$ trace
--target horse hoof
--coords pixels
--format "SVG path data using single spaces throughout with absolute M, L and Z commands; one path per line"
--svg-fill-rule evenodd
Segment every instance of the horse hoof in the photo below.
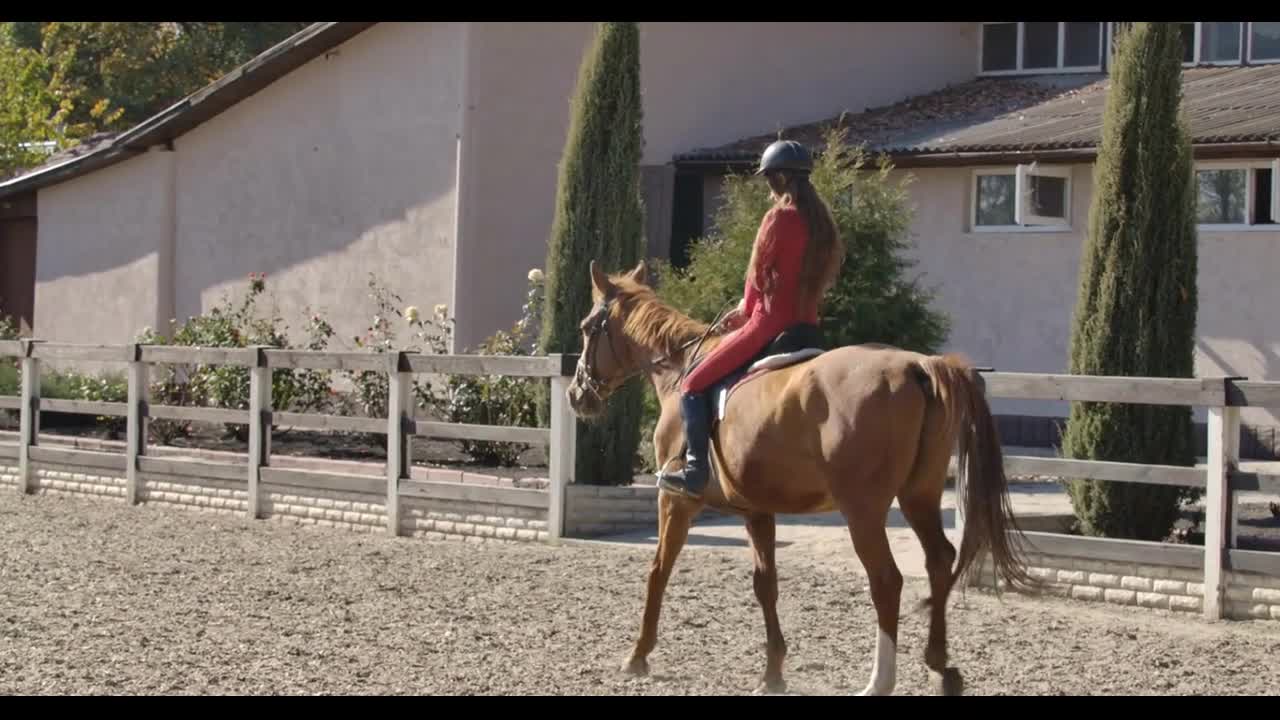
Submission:
M 624 673 L 637 677 L 646 677 L 649 673 L 649 666 L 645 658 L 638 657 L 634 657 L 624 664 L 622 669 Z
M 781 677 L 776 679 L 766 679 L 761 682 L 753 692 L 753 695 L 759 696 L 773 694 L 782 694 L 786 692 L 787 688 L 787 683 Z
M 963 694 L 964 683 L 960 672 L 955 667 L 947 667 L 941 675 L 941 695 L 946 696 L 959 696 Z

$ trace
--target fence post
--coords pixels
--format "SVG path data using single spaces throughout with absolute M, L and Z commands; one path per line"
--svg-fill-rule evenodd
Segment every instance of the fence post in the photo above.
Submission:
M 272 395 L 272 374 L 267 362 L 264 346 L 252 346 L 255 353 L 255 364 L 250 368 L 249 437 L 247 479 L 247 514 L 250 519 L 260 518 L 261 493 L 260 488 L 262 468 L 269 466 L 270 458 Z
M 406 353 L 402 351 L 390 353 L 387 371 L 389 378 L 387 420 L 387 494 L 386 498 L 387 530 L 394 536 L 400 534 L 399 489 L 400 480 L 409 478 L 410 458 L 410 436 L 407 426 L 412 420 L 410 414 L 412 409 L 411 400 L 412 378 Z
M 1238 441 L 1240 429 L 1239 407 L 1223 406 L 1208 408 L 1208 432 L 1205 509 L 1203 613 L 1207 619 L 1215 620 L 1224 617 L 1224 600 L 1226 581 L 1224 562 L 1227 547 L 1228 515 L 1233 495 L 1230 486 L 1230 473 L 1238 461 Z
M 1228 473 L 1238 467 L 1240 459 L 1241 412 L 1239 407 L 1229 407 L 1230 413 L 1226 415 L 1227 451 Z M 1239 518 L 1237 494 L 1230 487 L 1230 479 L 1228 476 L 1226 494 L 1226 501 L 1229 526 L 1227 548 L 1236 548 L 1239 534 Z
M 548 514 L 547 519 L 549 540 L 554 543 L 563 538 L 565 530 L 565 510 L 567 486 L 572 483 L 576 456 L 576 418 L 565 396 L 571 379 L 563 374 L 550 379 L 550 412 L 549 485 Z M 570 356 L 562 356 L 562 373 L 565 373 L 565 358 Z
M 137 504 L 139 492 L 139 458 L 145 454 L 148 434 L 148 424 L 146 406 L 149 401 L 149 377 L 148 366 L 141 361 L 142 344 L 134 343 L 128 346 L 129 365 L 128 370 L 126 436 L 126 502 L 131 505 Z
M 40 361 L 32 355 L 39 340 L 26 339 L 22 341 L 22 357 L 20 362 L 22 374 L 21 385 L 20 431 L 18 464 L 19 468 L 18 489 L 23 495 L 35 491 L 35 472 L 31 465 L 30 448 L 38 444 L 40 416 L 39 404 L 40 400 Z

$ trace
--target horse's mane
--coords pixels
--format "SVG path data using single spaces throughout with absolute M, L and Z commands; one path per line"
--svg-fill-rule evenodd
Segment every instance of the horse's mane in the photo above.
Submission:
M 624 276 L 610 278 L 617 290 L 617 299 L 624 314 L 624 332 L 635 342 L 669 356 L 680 354 L 680 345 L 702 336 L 708 330 L 708 325 L 691 318 L 660 300 L 651 288 Z M 707 338 L 704 350 L 713 345 L 716 338 L 714 334 Z

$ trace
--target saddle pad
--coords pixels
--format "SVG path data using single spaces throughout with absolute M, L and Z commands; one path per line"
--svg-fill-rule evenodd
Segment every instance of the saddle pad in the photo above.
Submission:
M 716 388 L 714 397 L 716 405 L 715 420 L 719 421 L 724 420 L 729 397 L 733 390 L 742 384 L 745 380 L 767 371 L 794 365 L 823 353 L 821 348 L 808 348 L 793 352 L 767 356 L 753 363 L 742 373 L 738 374 Z

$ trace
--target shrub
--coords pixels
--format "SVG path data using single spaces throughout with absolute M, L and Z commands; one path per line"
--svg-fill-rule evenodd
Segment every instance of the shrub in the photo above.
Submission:
M 95 377 L 81 376 L 76 379 L 76 393 L 79 399 L 87 401 L 122 403 L 128 402 L 128 383 L 124 373 L 116 372 Z M 104 429 L 110 439 L 118 439 L 124 433 L 127 423 L 126 418 L 114 416 L 98 416 L 96 420 L 99 427 Z
M 258 311 L 258 301 L 266 289 L 265 274 L 251 273 L 244 298 L 236 306 L 228 296 L 208 313 L 191 317 L 182 325 L 171 319 L 171 334 L 166 337 L 146 327 L 136 340 L 141 343 L 214 348 L 242 348 L 258 345 L 276 348 L 291 348 L 283 320 L 277 316 L 262 317 Z M 249 369 L 244 367 L 198 364 L 178 364 L 153 367 L 152 399 L 159 404 L 204 406 L 228 409 L 247 409 L 249 405 Z M 305 412 L 323 411 L 330 403 L 329 370 L 296 370 L 280 368 L 272 371 L 272 404 L 275 409 Z M 306 328 L 307 336 L 306 349 L 321 350 L 326 348 L 334 330 L 318 315 L 312 314 Z M 156 421 L 151 424 L 157 438 L 166 443 L 189 432 L 188 424 L 169 421 Z M 227 431 L 242 440 L 247 439 L 247 427 L 228 423 Z
M 405 352 L 447 354 L 452 323 L 445 305 L 437 305 L 432 316 L 424 318 L 416 306 L 404 306 L 400 295 L 382 285 L 374 274 L 370 273 L 368 283 L 369 295 L 375 306 L 371 322 L 363 335 L 352 338 L 356 346 L 374 353 Z M 347 371 L 344 375 L 352 385 L 352 393 L 344 398 L 343 403 L 348 412 L 353 411 L 370 418 L 385 418 L 388 412 L 389 390 L 389 379 L 385 370 Z M 423 380 L 415 376 L 412 385 L 412 392 L 419 406 L 432 407 L 433 388 L 429 380 Z M 357 434 L 370 444 L 385 445 L 385 437 L 377 433 Z M 399 329 L 401 321 L 409 327 L 409 341 L 402 343 L 399 339 Z
M 538 403 L 542 383 L 534 379 L 499 376 L 450 375 L 446 378 L 442 395 L 432 396 L 426 400 L 448 422 L 503 426 L 536 426 L 539 420 Z M 498 331 L 478 347 L 468 351 L 482 355 L 528 356 L 538 351 L 531 332 L 543 305 L 542 271 L 534 270 L 529 273 L 529 289 L 521 317 L 510 331 Z M 461 450 L 474 462 L 486 465 L 509 466 L 515 465 L 526 446 L 522 443 L 491 441 L 461 440 Z

